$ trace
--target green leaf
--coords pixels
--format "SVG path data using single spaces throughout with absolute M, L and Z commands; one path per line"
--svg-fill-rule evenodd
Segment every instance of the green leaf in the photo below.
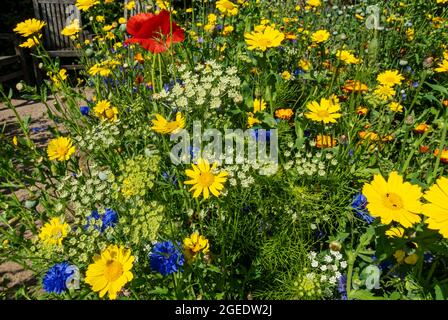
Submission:
M 435 290 L 435 300 L 446 300 L 444 296 L 443 291 L 439 284 L 436 284 L 434 288 Z
M 348 296 L 349 299 L 368 300 L 386 300 L 386 298 L 382 297 L 377 297 L 373 295 L 373 293 L 367 290 L 352 290 Z
M 434 84 L 431 84 L 427 83 L 429 87 L 433 88 L 432 89 L 441 93 L 445 96 L 448 96 L 448 89 L 443 86 Z
M 262 121 L 271 127 L 275 127 L 276 126 L 276 122 L 273 116 L 270 114 L 263 112 L 262 115 Z

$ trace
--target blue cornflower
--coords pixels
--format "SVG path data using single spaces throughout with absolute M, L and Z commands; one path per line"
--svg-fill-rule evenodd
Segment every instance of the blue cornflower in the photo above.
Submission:
M 55 293 L 60 294 L 67 290 L 67 281 L 74 272 L 74 271 L 70 266 L 69 262 L 63 262 L 54 265 L 47 271 L 43 279 L 43 286 L 44 290 L 48 293 Z
M 338 291 L 341 295 L 341 300 L 347 300 L 347 290 L 346 292 L 347 276 L 345 275 L 343 275 L 339 278 L 338 283 Z
M 434 255 L 430 254 L 432 253 L 428 251 L 426 253 L 425 251 L 423 256 L 424 260 L 424 263 L 432 263 L 434 259 Z
M 92 220 L 96 220 L 93 223 L 97 220 L 101 219 L 102 220 L 102 224 L 101 228 L 95 224 L 94 228 L 101 231 L 102 232 L 108 227 L 114 227 L 118 221 L 118 215 L 114 210 L 107 208 L 106 209 L 104 213 L 105 214 L 100 215 L 96 209 L 92 211 L 91 215 L 87 217 L 88 224 L 85 226 L 85 230 L 86 229 L 92 224 Z
M 156 243 L 149 256 L 150 263 L 151 269 L 160 273 L 165 276 L 179 271 L 184 264 L 185 260 L 183 255 L 179 248 L 182 247 L 179 241 L 176 245 L 172 242 L 168 241 Z
M 88 115 L 90 110 L 89 106 L 80 106 L 80 111 L 82 115 L 86 116 Z
M 374 219 L 369 213 L 366 207 L 367 203 L 367 198 L 362 194 L 361 193 L 357 193 L 353 199 L 353 200 L 351 205 L 353 209 L 360 218 L 364 220 L 369 224 L 371 224 L 374 220 Z
M 178 180 L 175 174 L 171 175 L 167 172 L 163 172 L 162 175 L 165 180 L 169 183 L 173 184 L 175 187 L 178 183 Z
M 261 142 L 270 142 L 270 130 L 266 130 L 257 128 L 255 129 L 254 130 L 252 134 L 251 132 L 252 138 L 253 136 L 258 143 L 259 139 L 260 139 Z M 265 134 L 263 134 L 263 131 L 259 132 L 259 130 L 264 130 Z

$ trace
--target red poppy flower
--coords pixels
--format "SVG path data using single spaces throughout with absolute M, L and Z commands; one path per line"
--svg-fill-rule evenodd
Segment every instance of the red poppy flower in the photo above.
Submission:
M 165 51 L 170 47 L 171 43 L 175 43 L 184 41 L 184 31 L 174 22 L 172 20 L 170 26 L 170 13 L 163 9 L 159 14 L 145 13 L 141 13 L 131 17 L 127 23 L 127 31 L 132 37 L 126 40 L 126 43 L 139 43 L 143 48 L 152 52 L 153 53 L 160 53 Z

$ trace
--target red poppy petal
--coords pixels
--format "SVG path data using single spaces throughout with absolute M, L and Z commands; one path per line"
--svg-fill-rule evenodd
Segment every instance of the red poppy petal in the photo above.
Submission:
M 151 13 L 140 13 L 130 18 L 127 23 L 126 29 L 128 33 L 134 36 L 137 36 L 140 32 L 146 21 L 151 20 L 151 18 L 155 15 Z

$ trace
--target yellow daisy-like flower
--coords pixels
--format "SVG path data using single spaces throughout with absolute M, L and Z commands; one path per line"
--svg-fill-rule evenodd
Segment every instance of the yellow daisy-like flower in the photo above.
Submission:
M 278 47 L 284 39 L 285 37 L 283 33 L 277 30 L 270 26 L 266 26 L 263 31 L 254 31 L 250 33 L 245 33 L 244 37 L 249 50 L 259 50 L 264 52 L 269 48 Z
M 93 112 L 94 110 L 96 116 L 102 120 L 108 120 L 114 122 L 118 121 L 118 110 L 116 107 L 112 107 L 110 102 L 107 100 L 101 100 L 99 101 L 98 101 L 93 109 Z
M 75 19 L 61 31 L 61 34 L 67 36 L 74 36 L 78 34 L 82 29 L 81 30 L 80 24 L 78 19 Z
M 338 50 L 336 53 L 337 58 L 347 64 L 358 64 L 360 61 L 360 59 L 355 57 L 350 51 L 344 50 Z
M 234 16 L 238 14 L 238 6 L 228 0 L 218 0 L 216 3 L 216 8 L 224 15 Z
M 389 229 L 385 232 L 385 234 L 386 236 L 392 238 L 402 238 L 405 230 L 401 227 L 393 227 Z
M 33 38 L 29 38 L 24 42 L 19 45 L 19 46 L 23 48 L 31 48 L 39 44 L 39 41 L 37 37 L 31 37 Z
M 312 67 L 310 62 L 309 61 L 305 59 L 301 59 L 298 63 L 298 66 L 304 71 L 309 71 L 311 68 Z
M 434 69 L 435 71 L 439 73 L 448 72 L 448 60 L 445 59 L 441 62 L 443 63 L 439 63 L 438 67 Z
M 152 125 L 151 129 L 157 132 L 158 133 L 165 134 L 169 134 L 176 133 L 181 129 L 185 127 L 185 125 L 186 121 L 181 112 L 177 112 L 176 115 L 176 119 L 172 121 L 169 121 L 159 114 L 155 115 L 156 119 L 153 119 L 152 121 L 153 127 Z
M 185 171 L 186 175 L 193 179 L 183 182 L 188 185 L 194 185 L 188 190 L 194 192 L 192 197 L 196 198 L 203 194 L 204 199 L 209 199 L 210 193 L 217 197 L 219 196 L 221 191 L 224 187 L 223 183 L 224 184 L 227 180 L 228 173 L 225 171 L 220 171 L 219 173 L 215 173 L 217 165 L 216 161 L 212 167 L 206 159 L 200 158 L 197 165 L 192 164 L 192 169 L 194 170 L 188 169 Z
M 392 102 L 389 104 L 389 108 L 391 111 L 400 113 L 403 112 L 403 107 L 400 103 L 396 102 Z
M 286 80 L 286 81 L 290 80 L 292 76 L 291 77 L 291 73 L 287 71 L 283 71 L 281 74 L 282 79 Z
M 394 171 L 390 174 L 387 183 L 381 175 L 375 175 L 372 182 L 364 184 L 362 192 L 366 197 L 368 202 L 367 208 L 373 217 L 380 217 L 382 224 L 388 224 L 395 220 L 406 228 L 410 227 L 414 224 L 420 222 L 420 216 L 418 215 L 422 210 L 422 205 L 420 201 L 422 193 L 419 187 L 408 182 L 403 182 L 403 178 L 396 172 Z
M 256 118 L 252 112 L 248 112 L 247 115 L 248 116 L 247 123 L 247 127 L 250 128 L 254 126 L 256 124 L 260 124 L 261 122 L 260 120 Z
M 63 240 L 68 234 L 70 230 L 70 226 L 65 222 L 64 222 L 62 218 L 56 217 L 53 218 L 43 226 L 39 234 L 39 238 L 44 244 L 49 245 L 56 245 L 61 246 Z
M 381 73 L 377 76 L 377 79 L 381 85 L 386 86 L 392 87 L 396 85 L 400 85 L 404 79 L 404 77 L 396 70 L 388 70 Z
M 90 9 L 92 7 L 100 3 L 99 2 L 98 0 L 77 0 L 76 4 L 75 5 L 78 9 L 82 11 L 86 11 Z
M 309 6 L 313 7 L 317 7 L 321 6 L 321 1 L 319 0 L 307 0 L 306 3 Z
M 184 252 L 187 259 L 188 260 L 194 260 L 198 254 L 198 253 L 202 252 L 203 254 L 207 254 L 209 251 L 209 243 L 208 239 L 201 235 L 197 232 L 193 232 L 189 237 L 185 238 L 183 242 Z
M 106 77 L 110 75 L 111 73 L 111 69 L 108 67 L 104 66 L 100 63 L 98 63 L 89 68 L 88 73 L 93 76 L 98 74 L 101 76 Z
M 384 101 L 388 100 L 394 97 L 395 93 L 395 91 L 393 88 L 393 87 L 385 85 L 378 85 L 374 91 L 374 95 L 375 95 Z
M 86 274 L 85 282 L 91 286 L 93 291 L 98 292 L 101 299 L 107 292 L 109 299 L 116 299 L 118 293 L 126 283 L 130 282 L 133 278 L 133 275 L 131 271 L 135 257 L 131 255 L 131 251 L 123 247 L 115 245 L 110 245 L 99 255 L 95 255 L 93 259 L 93 263 L 89 265 Z
M 264 100 L 256 98 L 253 102 L 253 112 L 255 113 L 263 111 L 266 109 L 266 104 Z
M 275 112 L 275 116 L 280 119 L 286 120 L 290 120 L 293 115 L 294 115 L 294 111 L 292 109 L 288 108 L 289 109 L 277 109 Z
M 306 117 L 314 121 L 318 122 L 322 121 L 325 124 L 332 123 L 336 123 L 336 119 L 341 118 L 342 114 L 338 112 L 340 109 L 339 100 L 338 102 L 337 98 L 332 97 L 328 99 L 322 98 L 320 104 L 316 101 L 308 102 L 307 107 L 310 112 L 304 113 Z
M 68 137 L 57 137 L 59 138 L 52 139 L 49 143 L 47 149 L 47 154 L 50 160 L 52 160 L 65 161 L 69 159 L 71 155 L 75 152 L 75 148 L 72 144 L 72 140 Z
M 311 35 L 311 40 L 316 43 L 323 43 L 327 41 L 330 37 L 330 33 L 326 30 L 322 29 L 315 32 Z
M 44 21 L 41 21 L 34 18 L 30 19 L 28 19 L 23 22 L 17 24 L 17 26 L 12 30 L 19 34 L 25 37 L 26 37 L 39 33 L 40 31 L 46 24 Z
M 319 135 L 315 137 L 316 147 L 322 149 L 327 148 L 331 148 L 336 146 L 337 144 L 337 140 L 334 138 L 328 135 Z
M 425 192 L 424 197 L 429 203 L 423 205 L 423 214 L 429 218 L 424 222 L 428 223 L 428 228 L 438 230 L 442 234 L 444 238 L 448 238 L 448 178 L 444 177 L 440 177 L 435 184 L 431 186 L 429 190 Z

